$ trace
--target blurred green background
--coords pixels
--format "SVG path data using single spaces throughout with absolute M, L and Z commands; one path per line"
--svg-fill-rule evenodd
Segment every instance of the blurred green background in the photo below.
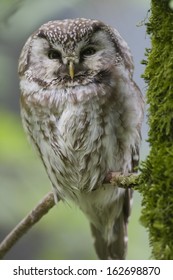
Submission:
M 83 0 L 50 0 L 46 1 L 42 0 L 0 0 L 0 240 L 2 240 L 6 235 L 37 203 L 50 189 L 51 186 L 41 163 L 27 141 L 21 125 L 19 105 L 19 91 L 17 71 L 18 58 L 22 47 L 29 35 L 34 31 L 43 23 L 49 20 L 80 17 L 93 18 L 99 19 L 117 28 L 121 34 L 126 40 L 131 48 L 134 57 L 135 67 L 135 80 L 145 94 L 146 86 L 140 77 L 144 70 L 140 62 L 144 58 L 145 48 L 149 46 L 149 40 L 146 35 L 145 27 L 143 22 L 147 19 L 150 1 L 144 0 L 139 1 L 137 0 L 91 0 L 87 1 Z M 18 242 L 6 256 L 5 259 L 95 259 L 97 258 L 92 245 L 92 239 L 88 223 L 85 217 L 75 206 L 60 203 L 55 207 L 29 232 Z M 146 231 L 140 224 L 139 220 L 141 208 L 141 199 L 138 193 L 135 193 L 133 209 L 129 225 L 129 247 L 127 259 L 150 259 L 150 252 L 148 238 Z M 145 141 L 147 134 L 147 125 L 143 124 L 143 133 L 142 158 L 144 160 L 148 152 L 148 147 Z

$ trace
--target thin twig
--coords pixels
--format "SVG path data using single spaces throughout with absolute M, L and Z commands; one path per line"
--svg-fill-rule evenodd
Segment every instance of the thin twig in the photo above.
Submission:
M 45 215 L 55 204 L 54 199 L 53 193 L 51 192 L 49 192 L 39 203 L 20 223 L 10 232 L 2 242 L 0 245 L 0 259 L 2 259 L 5 255 L 11 248 L 27 231 Z
M 20 238 L 35 224 L 55 205 L 53 192 L 49 192 L 39 203 L 18 225 L 7 235 L 0 245 L 0 259 L 2 259 L 5 255 Z M 130 174 L 126 175 L 126 176 L 116 172 L 111 172 L 113 173 L 109 173 L 107 177 L 105 178 L 104 183 L 111 183 L 109 184 L 116 186 L 114 187 L 129 188 L 134 188 L 138 185 L 139 179 L 139 175 L 135 174 Z

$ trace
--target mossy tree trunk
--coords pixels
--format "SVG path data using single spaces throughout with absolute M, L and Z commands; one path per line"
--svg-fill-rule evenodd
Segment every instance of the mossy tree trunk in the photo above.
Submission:
M 152 249 L 152 257 L 156 259 L 173 259 L 173 11 L 171 8 L 172 1 L 164 0 L 151 0 L 151 15 L 147 27 L 147 31 L 151 37 L 151 50 L 148 50 L 147 56 L 146 67 L 144 77 L 148 84 L 147 99 L 149 106 L 148 114 L 150 131 L 149 132 L 150 153 L 145 162 L 143 163 L 142 168 L 140 191 L 143 197 L 142 205 L 143 205 L 141 221 L 149 231 L 150 242 Z

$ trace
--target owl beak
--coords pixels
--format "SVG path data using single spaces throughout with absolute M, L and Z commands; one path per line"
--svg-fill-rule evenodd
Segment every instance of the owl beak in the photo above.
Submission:
M 70 60 L 69 65 L 69 74 L 72 80 L 73 80 L 74 76 L 74 65 L 73 61 Z

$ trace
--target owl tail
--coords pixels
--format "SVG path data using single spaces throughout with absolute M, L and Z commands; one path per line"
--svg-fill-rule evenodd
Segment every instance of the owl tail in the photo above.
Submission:
M 112 242 L 111 241 L 107 242 L 103 237 L 100 231 L 92 224 L 90 224 L 92 233 L 94 238 L 94 244 L 96 252 L 99 258 L 99 259 L 106 260 L 121 260 L 125 259 L 127 251 L 128 236 L 127 233 L 128 218 L 130 213 L 130 202 L 132 198 L 132 194 L 131 190 L 127 190 L 125 196 L 124 202 L 124 206 L 122 211 L 118 218 L 115 219 L 113 227 L 113 231 Z

